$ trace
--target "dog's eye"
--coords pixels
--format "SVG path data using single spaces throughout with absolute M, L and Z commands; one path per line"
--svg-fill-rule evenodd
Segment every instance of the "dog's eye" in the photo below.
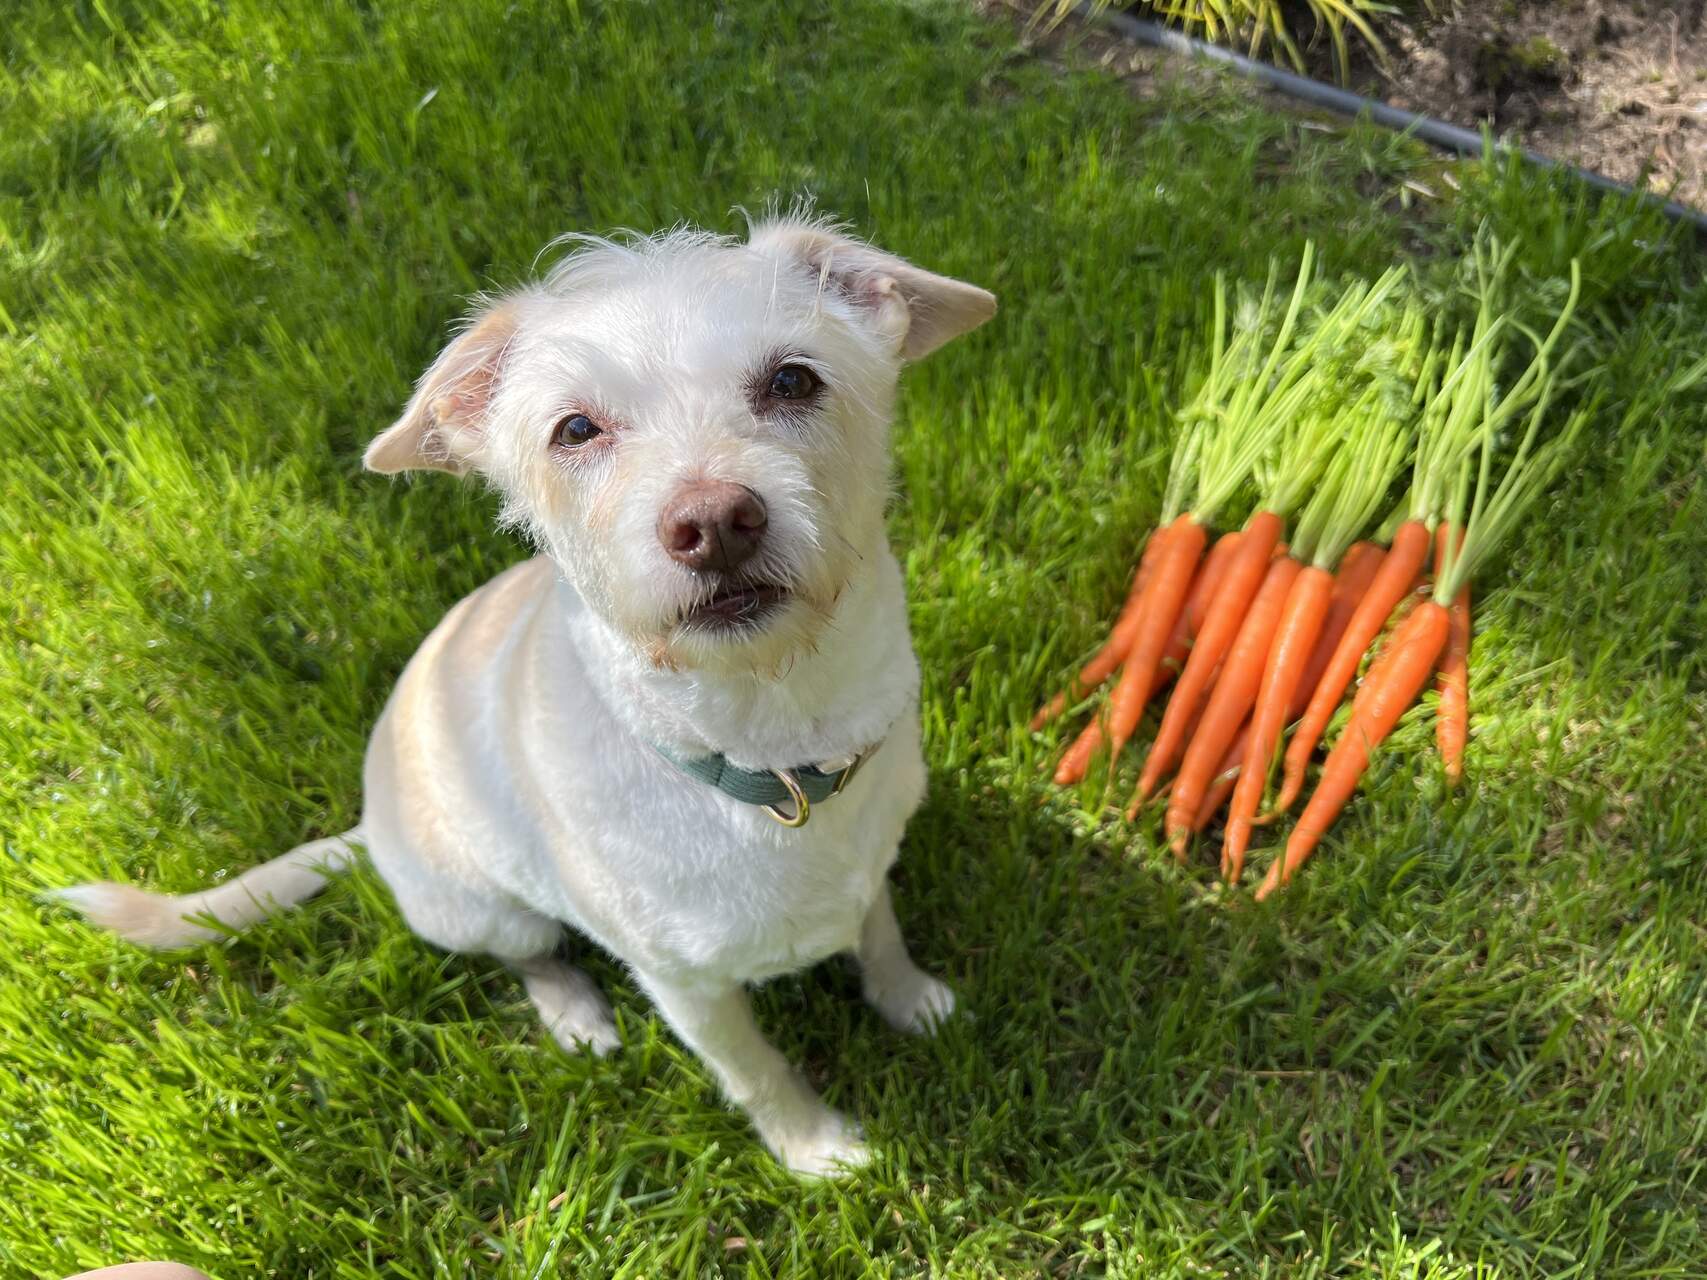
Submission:
M 584 444 L 602 434 L 601 429 L 590 417 L 583 413 L 573 413 L 558 421 L 554 432 L 553 443 L 557 445 L 570 448 Z
M 799 364 L 786 364 L 777 368 L 772 374 L 767 389 L 770 397 L 785 400 L 802 400 L 812 395 L 821 385 L 819 378 L 811 369 Z

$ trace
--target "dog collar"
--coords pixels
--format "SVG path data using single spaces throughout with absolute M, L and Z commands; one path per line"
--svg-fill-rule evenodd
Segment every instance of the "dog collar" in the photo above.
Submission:
M 723 753 L 694 757 L 684 757 L 660 746 L 654 749 L 683 773 L 743 803 L 759 806 L 768 816 L 785 827 L 798 828 L 807 824 L 813 804 L 821 803 L 843 791 L 860 767 L 878 749 L 876 745 L 863 751 L 843 768 L 827 771 L 813 764 L 784 769 L 748 770 L 732 765 Z M 778 807 L 785 802 L 792 804 L 792 814 Z

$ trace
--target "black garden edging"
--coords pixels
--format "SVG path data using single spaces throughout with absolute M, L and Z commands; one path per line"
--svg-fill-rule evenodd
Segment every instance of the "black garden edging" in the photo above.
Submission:
M 1100 13 L 1086 0 L 1080 0 L 1078 13 L 1131 39 L 1166 51 L 1191 55 L 1227 67 L 1235 73 L 1282 94 L 1341 115 L 1355 118 L 1365 116 L 1385 128 L 1413 135 L 1444 150 L 1468 156 L 1481 156 L 1490 144 L 1496 154 L 1515 154 L 1531 165 L 1568 174 L 1591 187 L 1623 197 L 1635 196 L 1642 202 L 1658 208 L 1670 219 L 1691 224 L 1698 234 L 1707 234 L 1707 214 L 1679 202 L 1666 200 L 1594 172 L 1557 161 L 1526 148 L 1485 140 L 1483 134 L 1402 109 L 1250 58 L 1230 50 L 1110 8 Z

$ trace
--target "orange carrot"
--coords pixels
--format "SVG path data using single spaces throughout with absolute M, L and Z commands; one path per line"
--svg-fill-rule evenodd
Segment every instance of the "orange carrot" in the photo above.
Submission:
M 1242 537 L 1241 532 L 1236 530 L 1223 534 L 1216 542 L 1206 558 L 1201 572 L 1186 603 L 1184 614 L 1186 634 L 1188 639 L 1197 635 L 1201 628 L 1209 606 L 1225 574 L 1226 568 Z
M 1099 716 L 1092 719 L 1081 732 L 1058 763 L 1055 780 L 1058 784 L 1069 785 L 1079 782 L 1088 771 L 1089 765 L 1104 740 L 1103 716 Z M 1151 693 L 1152 697 L 1173 680 L 1189 650 L 1189 644 L 1180 637 L 1180 627 L 1176 626 L 1175 634 L 1170 640 L 1157 670 Z
M 1058 763 L 1053 778 L 1057 785 L 1070 785 L 1082 780 L 1088 770 L 1089 764 L 1103 740 L 1101 716 L 1093 718 L 1085 727 L 1063 755 Z
M 1499 258 L 1490 277 L 1478 239 L 1477 260 L 1481 297 L 1476 340 L 1466 352 L 1459 341 L 1448 360 L 1453 370 L 1436 386 L 1426 372 L 1421 385 L 1426 404 L 1416 452 L 1409 520 L 1396 531 L 1393 548 L 1342 641 L 1309 710 L 1315 712 L 1324 698 L 1330 705 L 1316 726 L 1317 736 L 1356 666 L 1356 653 L 1379 628 L 1401 584 L 1419 571 L 1430 547 L 1427 527 L 1443 518 L 1460 536 L 1443 538 L 1429 598 L 1408 608 L 1355 696 L 1347 727 L 1328 756 L 1316 791 L 1257 892 L 1259 900 L 1287 882 L 1314 851 L 1355 790 L 1375 750 L 1418 697 L 1444 653 L 1453 631 L 1452 611 L 1475 570 L 1505 538 L 1569 459 L 1598 398 L 1575 410 L 1559 433 L 1536 448 L 1562 365 L 1550 365 L 1550 353 L 1568 327 L 1580 295 L 1581 267 L 1572 261 L 1570 295 L 1545 340 L 1520 325 L 1490 319 L 1501 273 L 1511 254 Z M 1529 368 L 1499 390 L 1493 371 L 1501 364 L 1494 340 L 1514 332 L 1537 342 Z M 1507 424 L 1522 414 L 1527 418 L 1497 486 L 1492 481 L 1494 453 Z M 1350 647 L 1353 656 L 1336 683 L 1336 662 Z M 1363 626 L 1378 606 L 1381 614 L 1358 644 Z M 1292 746 L 1311 750 L 1301 731 Z
M 1235 787 L 1243 758 L 1250 726 L 1248 720 L 1236 736 L 1225 754 L 1191 824 L 1192 833 L 1201 832 L 1227 802 Z
M 1412 519 L 1397 527 L 1392 544 L 1331 657 L 1286 751 L 1283 786 L 1274 812 L 1286 813 L 1301 791 L 1308 761 L 1355 675 L 1357 667 L 1397 605 L 1411 590 L 1413 581 L 1427 559 L 1431 539 L 1426 525 Z
M 1222 873 L 1230 884 L 1240 879 L 1253 822 L 1259 807 L 1274 751 L 1286 721 L 1286 714 L 1308 659 L 1324 624 L 1334 591 L 1335 577 L 1329 570 L 1313 564 L 1295 573 L 1269 647 L 1251 720 L 1246 751 L 1232 800 L 1222 853 Z
M 1219 578 L 1219 568 L 1226 567 L 1227 553 L 1221 553 L 1221 567 L 1215 566 L 1215 555 L 1230 538 L 1238 538 L 1238 534 L 1223 534 L 1203 562 L 1203 568 L 1191 582 L 1191 593 L 1180 612 L 1156 670 L 1156 677 L 1138 710 L 1141 716 L 1157 689 L 1165 688 L 1178 672 L 1190 645 L 1190 634 L 1186 625 L 1186 612 L 1198 594 L 1213 594 L 1215 585 L 1212 573 Z M 1103 744 L 1109 712 L 1105 710 L 1081 730 L 1055 767 L 1055 782 L 1065 788 L 1082 780 L 1091 766 L 1091 760 Z M 1132 633 L 1128 633 L 1126 649 L 1130 650 L 1132 636 L 1147 607 L 1140 596 L 1139 608 L 1132 609 Z M 1152 547 L 1162 543 L 1164 536 L 1189 517 L 1182 514 L 1179 520 L 1157 531 L 1151 539 Z M 1068 695 L 1058 695 L 1046 710 L 1051 710 Z M 1141 562 L 1138 571 L 1150 579 Z M 1145 551 L 1145 560 L 1149 560 L 1149 551 Z M 1121 683 L 1125 683 L 1125 674 L 1121 674 Z M 1079 679 L 1084 679 L 1084 672 L 1079 672 Z M 1123 652 L 1121 660 L 1128 656 Z
M 1207 540 L 1206 530 L 1188 513 L 1177 518 L 1145 593 L 1141 621 L 1112 697 L 1108 715 L 1111 755 L 1117 755 L 1135 730 L 1154 685 L 1163 652 L 1185 602 Z
M 1264 662 L 1260 688 L 1251 717 L 1249 735 L 1224 834 L 1221 870 L 1230 884 L 1242 876 L 1246 850 L 1277 747 L 1287 722 L 1297 713 L 1292 709 L 1338 596 L 1343 612 L 1353 575 L 1342 578 L 1333 571 L 1345 557 L 1357 531 L 1369 521 L 1408 452 L 1409 433 L 1397 419 L 1377 412 L 1359 417 L 1354 441 L 1334 460 L 1294 527 L 1294 540 L 1308 564 L 1294 576 Z M 1378 407 L 1379 396 L 1373 388 L 1352 410 Z M 1366 551 L 1357 558 L 1359 567 L 1371 557 Z
M 1348 549 L 1336 575 L 1334 594 L 1319 637 L 1301 676 L 1288 712 L 1289 722 L 1303 713 L 1356 609 L 1369 588 L 1385 557 L 1385 549 L 1372 542 L 1358 542 Z
M 1468 733 L 1468 713 L 1467 662 L 1471 631 L 1471 604 L 1469 583 L 1467 578 L 1449 607 L 1451 626 L 1438 677 L 1437 742 L 1448 783 L 1455 783 L 1461 778 Z M 1441 572 L 1447 549 L 1448 525 L 1443 523 L 1439 529 L 1436 555 L 1437 573 Z
M 1241 537 L 1240 531 L 1232 531 L 1221 536 L 1211 548 L 1197 576 L 1165 649 L 1151 694 L 1152 698 L 1181 672 L 1188 658 L 1191 646 L 1208 606 L 1224 577 L 1227 564 Z
M 1240 766 L 1236 764 L 1217 774 L 1205 792 L 1204 798 L 1192 820 L 1191 829 L 1193 834 L 1201 833 L 1214 817 L 1227 803 L 1236 785 Z
M 1449 610 L 1431 600 L 1417 606 L 1389 641 L 1368 674 L 1353 703 L 1351 719 L 1325 762 L 1319 783 L 1285 847 L 1283 856 L 1275 859 L 1256 895 L 1260 901 L 1285 883 L 1310 856 L 1350 798 L 1367 767 L 1372 751 L 1388 736 L 1404 712 L 1414 703 L 1435 668 L 1450 632 Z
M 1335 587 L 1328 613 L 1304 670 L 1295 687 L 1287 708 L 1285 719 L 1289 724 L 1302 715 L 1353 614 L 1367 591 L 1386 555 L 1385 550 L 1375 543 L 1359 542 L 1348 550 L 1335 577 Z M 1253 826 L 1266 826 L 1282 816 L 1281 811 L 1271 811 L 1251 820 Z M 1240 739 L 1240 756 L 1231 766 L 1232 780 L 1236 780 L 1239 766 L 1243 761 L 1244 739 Z M 1229 780 L 1226 789 L 1229 794 L 1233 784 Z M 1223 773 L 1230 767 L 1224 764 Z
M 1069 691 L 1063 691 L 1055 695 L 1041 708 L 1036 712 L 1028 725 L 1028 731 L 1036 732 L 1055 719 L 1065 710 L 1071 700 Z
M 1032 719 L 1028 728 L 1035 732 L 1057 717 L 1072 703 L 1079 701 L 1105 681 L 1126 657 L 1137 622 L 1143 592 L 1169 527 L 1165 525 L 1153 530 L 1147 541 L 1126 599 L 1106 642 L 1081 669 L 1066 691 L 1057 694 Z
M 1347 590 L 1342 591 L 1340 580 L 1336 578 L 1335 602 L 1312 653 L 1303 678 L 1294 690 L 1285 718 L 1289 724 L 1305 711 L 1313 686 L 1312 673 L 1319 674 L 1331 655 L 1345 626 L 1379 564 L 1383 550 L 1373 544 L 1360 544 L 1377 553 L 1371 557 L 1362 557 L 1367 576 L 1353 575 L 1346 583 Z M 1211 795 L 1220 794 L 1215 810 L 1227 803 L 1239 775 L 1248 739 L 1249 721 L 1222 763 Z M 1283 814 L 1271 812 L 1252 819 L 1253 826 L 1267 826 Z M 1336 617 L 1335 612 L 1344 596 L 1350 603 Z M 1348 566 L 1342 566 L 1340 577 L 1346 576 Z
M 1146 758 L 1134 801 L 1141 805 L 1176 760 L 1184 746 L 1186 726 L 1200 711 L 1211 671 L 1225 658 L 1269 569 L 1270 558 L 1283 526 L 1280 516 L 1266 511 L 1253 515 L 1230 558 L 1223 581 L 1210 604 L 1203 625 L 1166 708 L 1158 734 Z M 1196 799 L 1185 813 L 1186 822 L 1195 811 Z
M 1028 728 L 1036 732 L 1105 681 L 1127 656 L 1140 614 L 1142 593 L 1167 527 L 1156 530 L 1149 539 L 1126 603 L 1107 642 L 1081 669 L 1069 690 L 1059 693 L 1034 716 Z M 1169 682 L 1183 666 L 1198 625 L 1224 573 L 1227 562 L 1241 535 L 1233 530 L 1218 539 L 1206 557 L 1166 647 L 1151 696 Z M 1080 736 L 1093 738 L 1083 756 L 1086 763 L 1102 740 L 1101 725 L 1095 723 Z
M 1186 749 L 1169 798 L 1164 826 L 1176 856 L 1182 858 L 1193 820 L 1218 764 L 1253 704 L 1260 685 L 1265 657 L 1270 649 L 1286 598 L 1302 567 L 1297 561 L 1286 558 L 1273 561 L 1243 620 L 1206 707 Z

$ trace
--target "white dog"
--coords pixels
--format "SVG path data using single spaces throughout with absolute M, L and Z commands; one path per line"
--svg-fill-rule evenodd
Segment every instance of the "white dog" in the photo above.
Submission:
M 363 820 L 350 833 L 305 845 L 212 890 L 171 898 L 112 883 L 74 887 L 61 895 L 94 920 L 146 945 L 183 946 L 245 925 L 310 896 L 363 846 L 415 932 L 447 950 L 489 953 L 512 966 L 559 1044 L 605 1054 L 619 1043 L 609 1005 L 587 976 L 554 956 L 565 923 L 624 961 L 678 1035 L 701 1055 L 771 1149 L 793 1169 L 821 1174 L 866 1158 L 857 1128 L 823 1104 L 756 1028 L 743 987 L 847 950 L 858 956 L 866 998 L 896 1028 L 924 1032 L 953 1010 L 953 992 L 914 965 L 896 925 L 885 876 L 926 782 L 916 715 L 918 682 L 899 567 L 886 543 L 887 433 L 899 368 L 991 317 L 996 300 L 985 290 L 923 271 L 817 222 L 794 216 L 755 225 L 746 243 L 684 230 L 622 244 L 589 238 L 541 284 L 488 301 L 427 371 L 401 418 L 365 454 L 371 470 L 477 470 L 502 493 L 505 521 L 525 528 L 546 554 L 510 569 L 453 608 L 410 661 L 374 731 L 365 760 Z

